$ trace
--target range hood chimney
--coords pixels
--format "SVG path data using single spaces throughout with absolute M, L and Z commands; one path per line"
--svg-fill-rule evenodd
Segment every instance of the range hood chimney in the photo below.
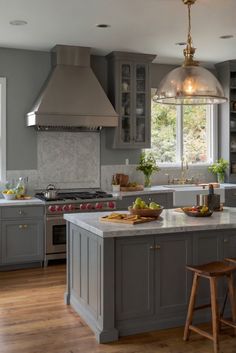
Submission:
M 56 45 L 52 50 L 52 60 L 53 70 L 45 83 L 39 96 L 30 112 L 26 115 L 27 126 L 33 126 L 38 129 L 51 130 L 96 130 L 102 127 L 116 127 L 118 124 L 118 116 L 92 70 L 90 66 L 90 48 L 82 47 L 60 45 Z

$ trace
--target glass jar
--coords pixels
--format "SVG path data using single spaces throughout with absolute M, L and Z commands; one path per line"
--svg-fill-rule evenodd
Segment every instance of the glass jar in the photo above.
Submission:
M 25 195 L 26 191 L 26 187 L 24 181 L 25 180 L 21 177 L 20 177 L 16 186 L 15 191 L 16 189 L 16 194 L 19 195 Z

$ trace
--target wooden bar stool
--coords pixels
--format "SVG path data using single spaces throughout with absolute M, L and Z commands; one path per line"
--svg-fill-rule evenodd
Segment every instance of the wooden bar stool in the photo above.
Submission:
M 236 305 L 234 292 L 233 277 L 233 273 L 236 269 L 236 265 L 227 264 L 224 262 L 213 262 L 211 263 L 205 264 L 198 266 L 187 266 L 186 268 L 194 273 L 192 288 L 190 298 L 183 339 L 185 341 L 189 340 L 190 332 L 193 331 L 213 341 L 214 353 L 219 353 L 219 334 L 220 322 L 233 327 L 236 322 Z M 231 306 L 233 322 L 224 319 L 220 317 L 219 310 L 217 294 L 217 279 L 225 276 L 227 278 L 228 288 Z M 211 306 L 212 316 L 212 334 L 209 333 L 193 325 L 192 324 L 194 311 L 207 308 Z M 210 290 L 211 302 L 212 303 L 196 307 L 195 306 L 196 296 L 199 283 L 199 279 L 202 277 L 210 280 Z

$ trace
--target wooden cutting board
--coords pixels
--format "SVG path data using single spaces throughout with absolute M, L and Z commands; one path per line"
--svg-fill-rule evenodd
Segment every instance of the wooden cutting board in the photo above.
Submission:
M 202 183 L 198 185 L 204 187 L 209 187 L 209 184 L 212 184 L 213 186 L 213 188 L 219 188 L 220 186 L 220 184 L 216 182 L 211 182 L 213 183 Z
M 144 190 L 144 186 L 142 185 L 137 185 L 135 186 L 131 187 L 133 186 L 120 187 L 120 191 L 128 192 L 131 191 L 140 191 Z
M 123 218 L 124 219 L 118 218 L 108 218 L 108 216 L 103 216 L 105 217 L 101 217 L 98 219 L 102 222 L 120 223 L 125 224 L 129 224 L 133 225 L 143 223 L 154 221 L 158 220 L 156 219 L 158 218 L 146 217 L 142 217 L 138 219 L 133 220 L 135 219 Z M 128 216 L 130 216 L 129 214 Z

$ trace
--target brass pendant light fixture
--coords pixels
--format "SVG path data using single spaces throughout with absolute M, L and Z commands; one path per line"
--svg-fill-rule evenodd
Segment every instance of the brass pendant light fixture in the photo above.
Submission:
M 159 87 L 157 90 L 153 100 L 158 103 L 173 105 L 197 105 L 218 104 L 226 102 L 227 98 L 224 97 L 224 93 L 220 83 L 214 75 L 206 69 L 200 66 L 198 62 L 194 60 L 195 48 L 194 49 L 191 33 L 191 7 L 195 2 L 197 0 L 182 0 L 184 4 L 188 6 L 188 30 L 187 45 L 183 52 L 185 58 L 182 66 L 175 69 L 168 73 L 161 82 Z

